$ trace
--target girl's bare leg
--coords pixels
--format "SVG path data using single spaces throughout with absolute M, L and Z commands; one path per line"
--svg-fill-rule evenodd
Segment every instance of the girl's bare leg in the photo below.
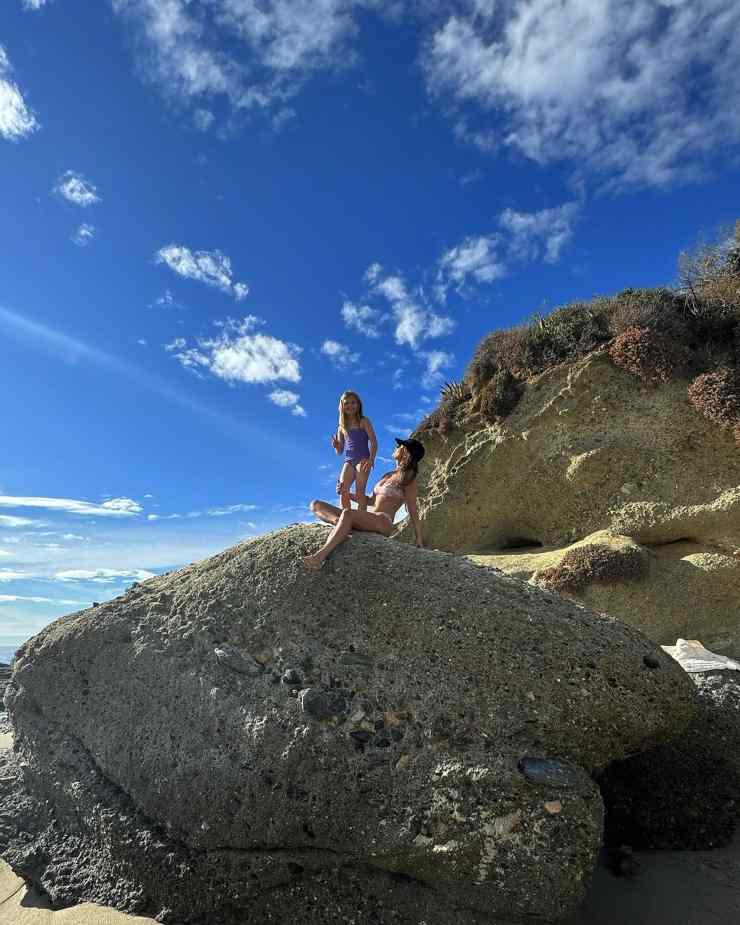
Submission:
M 356 474 L 355 489 L 359 511 L 367 511 L 367 502 L 366 489 L 369 473 L 365 472 L 358 466 Z
M 309 505 L 311 511 L 321 520 L 331 525 L 335 525 L 341 514 L 341 509 L 336 506 L 324 501 L 314 500 Z
M 351 510 L 350 489 L 356 477 L 356 470 L 353 464 L 345 462 L 342 468 L 339 479 L 340 487 L 340 504 L 342 510 Z
M 321 567 L 328 556 L 337 546 L 344 542 L 351 531 L 355 529 L 367 532 L 375 532 L 388 536 L 392 530 L 392 524 L 382 515 L 364 511 L 342 510 L 340 515 L 324 546 L 315 554 L 304 557 L 303 561 L 306 566 L 313 569 L 317 569 Z

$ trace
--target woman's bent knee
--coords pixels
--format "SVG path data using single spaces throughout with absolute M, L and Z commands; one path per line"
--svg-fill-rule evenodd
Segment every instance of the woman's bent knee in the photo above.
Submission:
M 321 503 L 319 500 L 315 499 L 309 503 L 309 508 L 311 512 L 316 513 Z

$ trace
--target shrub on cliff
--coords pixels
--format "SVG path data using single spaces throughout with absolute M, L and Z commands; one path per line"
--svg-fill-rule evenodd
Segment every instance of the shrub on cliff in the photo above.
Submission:
M 646 382 L 661 384 L 692 369 L 697 373 L 725 365 L 740 367 L 740 221 L 732 234 L 723 234 L 717 243 L 701 247 L 680 259 L 680 288 L 628 288 L 610 297 L 598 296 L 589 302 L 576 302 L 559 308 L 548 315 L 534 315 L 527 323 L 492 332 L 481 340 L 465 372 L 464 382 L 475 400 L 450 407 L 445 398 L 419 429 L 450 429 L 472 411 L 484 411 L 487 420 L 495 420 L 510 413 L 527 380 L 561 363 L 574 361 L 611 342 L 610 355 L 616 364 Z
M 537 572 L 535 577 L 536 583 L 550 591 L 574 593 L 595 582 L 612 582 L 638 580 L 646 576 L 648 571 L 648 561 L 645 553 L 635 547 L 622 550 L 615 550 L 608 546 L 596 544 L 588 544 L 569 550 L 565 555 L 560 564 Z
M 477 397 L 479 411 L 486 420 L 492 423 L 501 418 L 508 416 L 517 404 L 523 387 L 522 383 L 507 369 L 503 369 L 496 372 L 492 378 L 484 384 Z
M 667 336 L 643 327 L 630 327 L 614 338 L 609 347 L 609 355 L 615 365 L 623 369 L 644 383 L 654 385 L 665 384 L 687 369 L 690 361 L 689 352 L 686 347 Z
M 714 424 L 734 429 L 736 436 L 740 435 L 740 377 L 735 369 L 726 368 L 699 375 L 688 388 L 689 401 L 696 411 Z

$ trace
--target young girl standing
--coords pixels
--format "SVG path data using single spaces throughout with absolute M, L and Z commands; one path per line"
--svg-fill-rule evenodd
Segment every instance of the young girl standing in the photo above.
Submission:
M 345 458 L 337 484 L 341 508 L 347 510 L 351 509 L 350 489 L 354 482 L 359 509 L 363 511 L 367 509 L 365 490 L 370 472 L 374 465 L 377 448 L 377 440 L 371 421 L 364 416 L 360 397 L 355 392 L 345 391 L 341 396 L 339 402 L 339 419 L 337 433 L 331 437 L 331 443 L 337 455 L 345 452 Z

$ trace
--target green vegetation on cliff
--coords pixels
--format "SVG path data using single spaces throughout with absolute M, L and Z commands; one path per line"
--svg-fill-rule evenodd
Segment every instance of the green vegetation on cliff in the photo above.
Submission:
M 680 283 L 674 288 L 628 289 L 609 297 L 599 296 L 590 301 L 567 304 L 546 315 L 534 315 L 527 323 L 488 334 L 479 344 L 461 382 L 446 385 L 438 407 L 420 424 L 417 433 L 434 430 L 444 433 L 475 417 L 491 424 L 508 416 L 517 404 L 528 380 L 554 366 L 581 358 L 599 348 L 607 352 L 613 363 L 649 386 L 659 385 L 680 377 L 691 381 L 688 392 L 693 409 L 720 426 L 729 427 L 740 435 L 740 220 L 732 233 L 720 235 L 717 242 L 681 255 L 679 261 Z

